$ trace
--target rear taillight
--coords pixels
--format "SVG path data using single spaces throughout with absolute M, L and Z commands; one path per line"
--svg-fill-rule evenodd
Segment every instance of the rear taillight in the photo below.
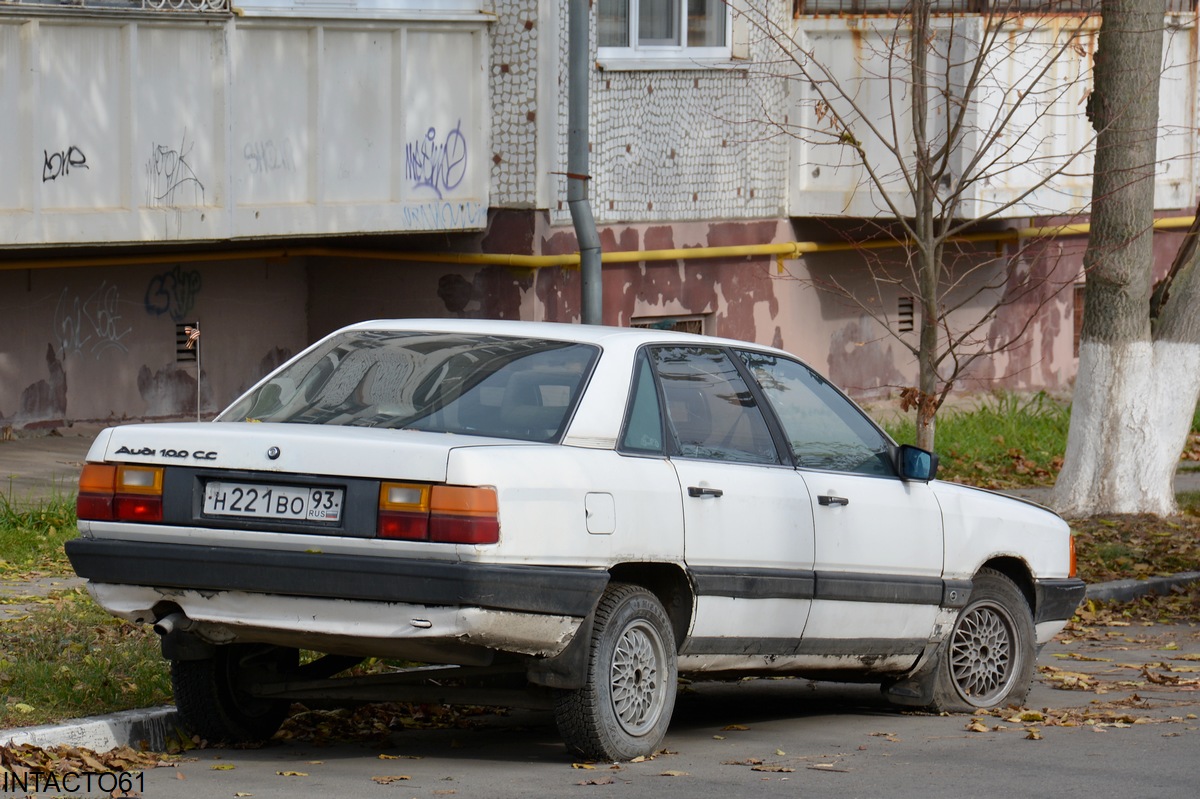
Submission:
M 162 520 L 163 468 L 150 466 L 85 464 L 80 477 L 77 504 L 77 517 L 82 520 L 157 522 Z
M 380 491 L 377 536 L 381 538 L 412 540 L 427 540 L 442 543 L 471 544 L 493 544 L 499 540 L 498 506 L 495 489 L 485 487 L 435 486 L 395 483 L 383 483 Z
M 1072 532 L 1069 536 L 1069 574 L 1068 576 L 1073 578 L 1077 576 L 1077 565 L 1076 542 Z
M 497 543 L 499 536 L 498 507 L 496 493 L 493 488 L 475 488 L 451 486 L 434 486 L 432 492 L 430 514 L 430 540 L 446 543 L 483 544 Z

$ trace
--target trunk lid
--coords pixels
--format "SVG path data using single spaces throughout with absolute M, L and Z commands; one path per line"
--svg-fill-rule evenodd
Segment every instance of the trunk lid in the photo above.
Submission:
M 134 463 L 211 469 L 445 482 L 449 452 L 459 446 L 515 445 L 520 441 L 390 429 L 274 423 L 195 422 L 189 423 L 136 424 L 102 430 L 88 454 L 89 462 Z

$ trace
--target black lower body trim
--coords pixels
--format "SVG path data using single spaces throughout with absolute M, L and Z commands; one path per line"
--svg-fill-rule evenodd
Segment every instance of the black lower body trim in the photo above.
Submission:
M 234 591 L 341 599 L 408 603 L 437 606 L 469 606 L 511 611 L 583 617 L 591 613 L 608 583 L 609 575 L 604 570 L 543 566 L 518 566 L 434 561 L 351 555 L 79 538 L 66 543 L 65 548 L 76 574 L 93 582 L 211 591 Z
M 876 657 L 899 655 L 916 655 L 921 653 L 928 642 L 924 639 L 869 639 L 865 638 L 843 639 L 752 638 L 744 637 L 704 637 L 688 639 L 681 651 L 680 655 L 771 655 L 775 656 Z
M 689 568 L 698 595 L 756 599 L 776 598 L 868 602 L 959 607 L 965 604 L 971 581 L 946 581 L 939 577 L 916 577 L 897 575 L 755 568 L 727 569 L 706 566 Z
M 1071 578 L 1067 579 L 1048 579 L 1035 581 L 1035 600 L 1036 606 L 1035 623 L 1070 619 L 1085 595 L 1086 585 L 1082 580 Z

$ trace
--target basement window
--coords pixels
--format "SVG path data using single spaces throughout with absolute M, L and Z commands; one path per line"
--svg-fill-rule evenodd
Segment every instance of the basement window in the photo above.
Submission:
M 633 318 L 629 327 L 644 329 L 665 330 L 706 335 L 706 315 L 686 316 L 650 317 Z

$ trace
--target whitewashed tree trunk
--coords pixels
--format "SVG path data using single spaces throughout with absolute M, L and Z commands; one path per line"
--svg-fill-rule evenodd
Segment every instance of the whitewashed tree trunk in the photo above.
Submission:
M 1113 344 L 1091 341 L 1081 343 L 1080 361 L 1064 468 L 1055 486 L 1052 503 L 1064 516 L 1077 517 L 1110 513 L 1150 513 L 1166 516 L 1177 512 L 1173 479 L 1190 427 L 1196 398 L 1200 390 L 1200 345 L 1165 341 Z

